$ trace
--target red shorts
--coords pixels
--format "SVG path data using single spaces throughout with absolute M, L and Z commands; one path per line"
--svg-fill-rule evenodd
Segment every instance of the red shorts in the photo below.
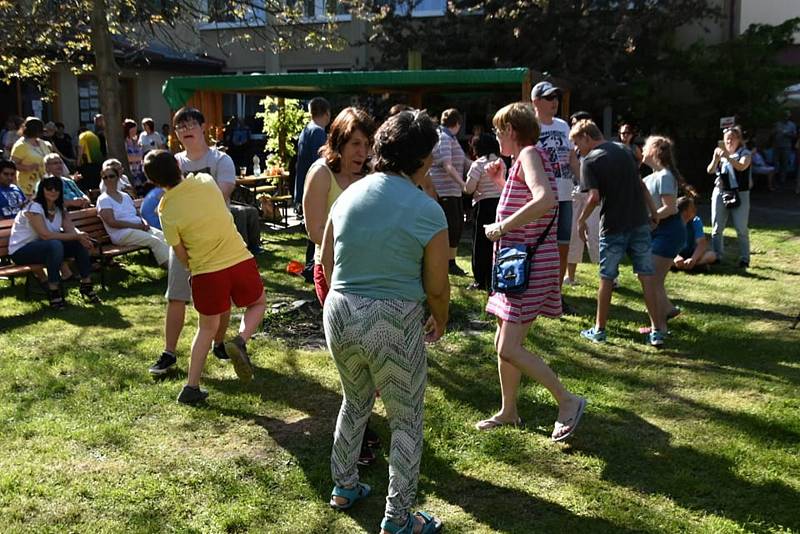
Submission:
M 218 271 L 191 276 L 191 283 L 192 297 L 195 309 L 202 315 L 217 315 L 229 311 L 231 306 L 231 299 L 237 307 L 244 307 L 255 302 L 260 298 L 264 288 L 255 259 L 251 258 L 225 269 Z
M 314 264 L 313 277 L 316 292 L 320 304 L 324 306 L 324 303 L 329 291 L 329 288 L 326 281 L 323 268 L 321 264 Z

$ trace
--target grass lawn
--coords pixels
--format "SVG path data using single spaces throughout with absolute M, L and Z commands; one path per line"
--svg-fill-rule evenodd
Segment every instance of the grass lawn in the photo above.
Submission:
M 430 349 L 424 449 L 418 503 L 443 518 L 447 532 L 800 532 L 800 332 L 787 329 L 800 309 L 800 233 L 793 227 L 757 227 L 752 230 L 753 266 L 746 274 L 733 266 L 735 243 L 730 244 L 731 257 L 711 275 L 669 275 L 667 288 L 685 312 L 670 325 L 673 332 L 664 351 L 648 347 L 636 329 L 646 321 L 640 289 L 629 267 L 625 267 L 613 303 L 607 345 L 589 344 L 577 334 L 593 322 L 596 268 L 579 266 L 580 285 L 565 292 L 581 316 L 535 322 L 526 345 L 544 356 L 570 388 L 591 401 L 575 439 L 562 446 L 548 439 L 556 413 L 554 402 L 543 388 L 524 379 L 519 406 L 527 427 L 478 434 L 472 424 L 499 408 L 499 390 L 491 332 L 480 294 L 466 291 L 467 278 L 454 278 L 451 331 Z M 329 451 L 340 398 L 337 372 L 325 350 L 301 350 L 278 339 L 261 338 L 250 344 L 257 375 L 252 385 L 241 387 L 229 365 L 210 357 L 203 382 L 211 394 L 205 408 L 179 406 L 174 400 L 185 378 L 186 359 L 197 316 L 190 311 L 179 349 L 179 372 L 155 382 L 146 371 L 162 349 L 165 277 L 144 253 L 125 260 L 125 271 L 115 270 L 101 307 L 77 305 L 77 288 L 70 289 L 69 308 L 55 314 L 41 300 L 24 301 L 21 285 L 0 284 L 0 532 L 47 532 L 378 532 L 387 484 L 386 446 L 376 465 L 362 470 L 362 479 L 373 486 L 375 494 L 347 514 L 330 511 Z M 312 297 L 310 286 L 284 272 L 289 259 L 302 259 L 304 242 L 300 234 L 271 234 L 267 254 L 260 261 L 270 301 Z M 380 400 L 371 421 L 386 443 L 390 434 Z M 459 263 L 469 265 L 466 247 Z

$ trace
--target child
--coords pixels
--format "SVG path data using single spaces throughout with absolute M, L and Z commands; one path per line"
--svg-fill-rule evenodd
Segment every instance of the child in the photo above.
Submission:
M 220 190 L 211 176 L 201 173 L 191 174 L 183 178 L 177 162 L 171 153 L 163 150 L 152 150 L 145 156 L 144 170 L 148 179 L 165 191 L 159 207 L 162 229 L 167 242 L 174 250 L 175 256 L 188 267 L 191 274 L 192 299 L 199 316 L 197 333 L 193 340 L 187 382 L 177 398 L 178 402 L 192 404 L 203 401 L 209 394 L 198 387 L 203 367 L 222 314 L 230 310 L 231 299 L 238 306 L 246 307 L 238 334 L 227 347 L 237 375 L 246 383 L 252 379 L 253 369 L 246 350 L 246 343 L 260 325 L 265 311 L 265 294 L 256 263 L 237 230 Z

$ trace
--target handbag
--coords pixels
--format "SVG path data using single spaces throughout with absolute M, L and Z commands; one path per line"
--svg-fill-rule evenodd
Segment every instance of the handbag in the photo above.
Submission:
M 533 246 L 520 244 L 513 245 L 499 249 L 496 254 L 491 279 L 492 291 L 500 293 L 511 294 L 524 292 L 528 286 L 530 269 L 536 251 L 547 237 L 558 215 L 558 208 L 545 230 L 539 237 L 537 241 Z
M 725 207 L 729 209 L 733 209 L 739 207 L 741 203 L 740 198 L 738 194 L 738 189 L 733 189 L 729 190 L 724 190 L 722 193 L 722 202 Z

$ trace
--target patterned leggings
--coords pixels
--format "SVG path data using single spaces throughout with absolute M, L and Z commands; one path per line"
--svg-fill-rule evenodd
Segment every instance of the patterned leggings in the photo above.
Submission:
M 373 406 L 376 388 L 380 390 L 392 432 L 389 459 L 389 485 L 384 516 L 396 523 L 404 524 L 414 502 L 418 483 L 423 441 L 423 406 L 427 375 L 427 363 L 423 337 L 423 308 L 419 303 L 400 300 L 377 300 L 331 290 L 324 306 L 324 327 L 328 346 L 340 374 L 343 392 L 343 399 L 336 425 L 331 461 L 332 476 L 335 484 L 341 487 L 353 487 L 358 481 L 357 461 L 364 431 Z

